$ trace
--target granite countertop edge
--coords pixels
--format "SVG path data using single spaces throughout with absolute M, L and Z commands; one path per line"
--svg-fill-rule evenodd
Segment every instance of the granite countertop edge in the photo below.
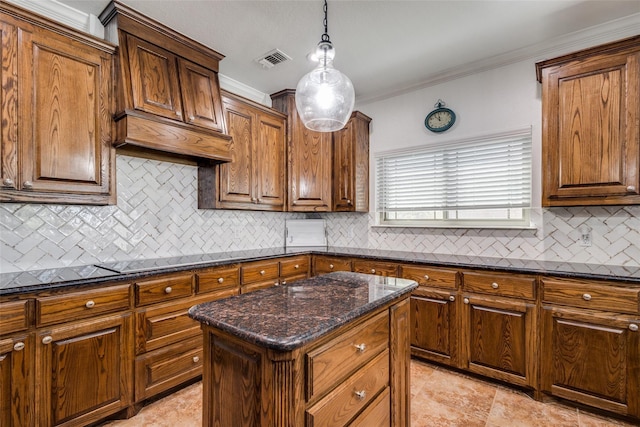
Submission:
M 410 264 L 426 264 L 436 267 L 478 269 L 528 274 L 548 274 L 558 277 L 616 281 L 640 286 L 640 267 L 630 266 L 617 266 L 534 260 L 467 256 L 444 254 L 418 253 L 403 251 L 341 247 L 318 248 L 314 247 L 290 250 L 285 248 L 275 248 L 195 255 L 197 262 L 160 266 L 132 272 L 123 272 L 110 268 L 109 264 L 105 264 L 5 273 L 0 274 L 0 296 L 37 292 L 69 287 L 79 287 L 108 282 L 116 282 L 133 281 L 150 276 L 199 269 L 209 268 L 237 263 L 264 260 L 286 256 L 307 254 L 337 256 L 353 256 L 384 261 L 399 262 Z M 93 275 L 86 277 L 65 278 L 67 272 L 74 272 L 89 267 L 93 268 Z M 16 279 L 22 275 L 29 277 L 23 281 Z

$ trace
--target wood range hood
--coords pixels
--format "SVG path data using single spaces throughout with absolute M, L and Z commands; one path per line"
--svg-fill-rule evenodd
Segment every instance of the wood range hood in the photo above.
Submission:
M 218 77 L 219 61 L 223 59 L 223 55 L 179 33 L 117 1 L 112 1 L 98 17 L 104 26 L 107 40 L 117 45 L 115 88 L 116 94 L 114 147 L 124 148 L 125 152 L 156 156 L 169 161 L 191 160 L 205 165 L 231 161 L 230 141 L 223 113 Z

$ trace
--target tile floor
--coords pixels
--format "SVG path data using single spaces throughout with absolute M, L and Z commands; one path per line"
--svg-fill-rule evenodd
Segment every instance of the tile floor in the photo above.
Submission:
M 490 427 L 629 427 L 636 425 L 597 415 L 557 403 L 542 403 L 534 400 L 524 393 L 510 389 L 504 386 L 481 380 L 415 360 L 411 362 L 412 375 L 411 379 L 412 398 L 411 427 L 449 427 L 456 426 L 473 427 L 477 426 Z M 145 407 L 133 418 L 105 423 L 100 427 L 201 427 L 201 404 L 202 384 L 198 382 Z

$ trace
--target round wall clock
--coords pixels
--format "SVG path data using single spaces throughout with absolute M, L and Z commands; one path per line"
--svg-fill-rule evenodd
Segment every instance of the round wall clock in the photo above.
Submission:
M 445 103 L 439 99 L 435 106 L 436 108 L 427 115 L 424 122 L 427 129 L 433 132 L 442 132 L 447 130 L 452 127 L 456 119 L 455 113 L 450 109 L 444 107 Z

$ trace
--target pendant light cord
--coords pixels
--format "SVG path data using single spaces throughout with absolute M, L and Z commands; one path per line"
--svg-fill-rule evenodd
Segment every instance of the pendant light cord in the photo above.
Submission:
M 327 0 L 325 0 L 323 9 L 324 13 L 324 22 L 323 20 L 324 28 L 324 33 L 321 38 L 322 43 L 323 42 L 329 42 L 330 44 L 330 39 L 328 33 L 328 22 L 327 15 L 328 9 Z

